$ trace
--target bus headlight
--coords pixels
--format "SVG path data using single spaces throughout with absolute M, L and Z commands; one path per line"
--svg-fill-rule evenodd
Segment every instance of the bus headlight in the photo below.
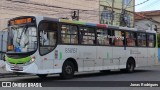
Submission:
M 25 66 L 30 64 L 34 62 L 36 58 L 34 55 L 29 62 L 24 64 Z
M 31 62 L 34 62 L 36 58 L 34 55 L 31 60 Z

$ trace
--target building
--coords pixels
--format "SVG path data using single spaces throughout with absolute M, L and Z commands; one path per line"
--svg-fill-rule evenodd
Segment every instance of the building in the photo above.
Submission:
M 134 9 L 135 1 L 136 0 L 100 0 L 100 12 L 101 10 L 100 17 L 100 23 L 115 25 L 119 26 L 123 26 L 134 27 L 134 15 L 135 7 Z
M 7 21 L 11 18 L 19 16 L 33 15 L 46 16 L 56 18 L 63 18 L 70 19 L 74 18 L 75 19 L 79 19 L 80 21 L 96 23 L 108 24 L 111 25 L 124 26 L 133 27 L 134 25 L 134 6 L 135 0 L 66 0 L 68 1 L 64 0 L 0 0 L 0 30 L 1 30 L 7 27 Z M 79 16 L 78 18 L 76 17 Z
M 147 30 L 149 29 L 152 30 L 150 29 L 155 30 L 157 29 L 157 32 L 160 33 L 160 10 L 155 10 L 157 11 L 152 11 L 138 12 L 135 13 L 135 27 L 141 30 Z
M 78 18 L 80 21 L 96 23 L 99 23 L 99 2 L 98 4 L 97 0 L 0 0 L 0 30 L 1 30 L 7 27 L 7 20 L 14 17 L 20 16 L 33 15 L 46 16 L 56 18 L 61 18 L 72 19 L 72 16 L 77 16 L 79 11 L 79 18 Z M 76 17 L 73 17 L 74 18 Z

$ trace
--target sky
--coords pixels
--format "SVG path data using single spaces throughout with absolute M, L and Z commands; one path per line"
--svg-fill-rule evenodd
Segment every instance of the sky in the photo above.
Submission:
M 148 1 L 140 5 L 136 6 L 135 6 L 135 10 L 136 12 L 145 11 L 159 10 L 160 10 L 160 0 L 148 0 Z M 147 0 L 135 0 L 135 5 L 142 3 L 143 2 Z

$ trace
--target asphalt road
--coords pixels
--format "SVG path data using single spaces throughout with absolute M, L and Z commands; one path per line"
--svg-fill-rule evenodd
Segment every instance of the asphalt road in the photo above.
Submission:
M 113 88 L 111 84 L 110 87 L 106 87 L 102 85 L 102 88 L 101 85 L 99 87 L 95 85 L 106 83 L 112 84 L 118 84 L 123 85 L 123 83 L 134 82 L 134 81 L 139 82 L 151 82 L 151 83 L 156 81 L 159 83 L 156 83 L 160 86 L 160 66 L 152 66 L 150 67 L 146 67 L 136 68 L 136 69 L 134 73 L 126 73 L 118 71 L 113 71 L 105 73 L 95 72 L 87 72 L 78 74 L 77 73 L 73 79 L 65 80 L 61 79 L 58 75 L 50 75 L 45 79 L 41 79 L 36 76 L 32 75 L 18 75 L 20 76 L 14 75 L 7 75 L 0 78 L 0 81 L 7 81 L 27 83 L 34 82 L 41 83 L 44 85 L 49 85 L 54 86 L 54 90 L 61 90 L 65 87 L 67 87 L 66 90 L 83 90 L 81 89 L 90 90 L 97 90 L 101 88 L 101 89 L 106 90 L 106 89 L 113 90 L 117 90 L 117 88 L 115 87 L 114 87 Z M 128 90 L 129 87 L 130 90 L 149 90 L 152 88 L 143 87 L 132 87 L 126 86 L 127 88 L 123 87 L 118 88 L 118 89 L 119 90 Z M 160 87 L 156 87 L 151 89 L 154 90 L 160 90 Z M 73 86 L 71 89 L 71 85 L 73 84 Z M 90 83 L 94 85 L 87 84 Z M 49 88 L 45 90 L 50 90 Z M 69 87 L 67 86 L 64 85 L 69 85 Z M 75 85 L 79 84 L 78 85 L 78 86 Z M 37 90 L 39 90 L 38 87 Z M 117 85 L 116 85 L 115 86 L 119 86 Z M 60 87 L 62 88 L 57 88 Z M 75 88 L 78 87 L 80 88 Z M 13 90 L 15 89 L 10 89 Z M 34 90 L 36 90 L 35 88 Z M 51 90 L 53 90 L 52 88 Z M 95 83 L 92 83 L 93 82 Z M 88 88 L 89 87 L 91 88 Z
M 146 67 L 136 68 L 134 73 L 129 73 L 121 72 L 117 70 L 118 71 L 113 71 L 105 73 L 101 73 L 97 71 L 93 72 L 85 72 L 74 75 L 76 76 L 72 79 L 66 80 L 61 79 L 59 76 L 60 75 L 48 75 L 46 79 L 41 79 L 37 77 L 39 76 L 31 75 L 18 75 L 20 76 L 14 75 L 8 75 L 0 77 L 0 81 L 18 81 L 27 82 L 38 81 L 42 82 L 42 81 L 46 82 L 55 81 L 53 82 L 58 81 L 160 81 L 160 66 L 149 66 L 151 67 Z

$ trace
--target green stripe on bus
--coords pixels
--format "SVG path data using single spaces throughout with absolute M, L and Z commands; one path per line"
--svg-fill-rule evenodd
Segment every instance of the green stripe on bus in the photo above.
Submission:
M 15 64 L 23 64 L 29 62 L 31 59 L 30 55 L 29 57 L 28 57 L 16 59 L 10 58 L 6 56 L 5 59 L 7 61 L 10 63 Z
M 62 52 L 60 52 L 60 60 L 62 60 Z
M 73 21 L 74 24 L 78 24 L 85 25 L 86 23 L 85 22 Z
M 84 22 L 76 21 L 66 20 L 64 19 L 60 19 L 60 22 L 71 23 L 76 24 L 85 25 L 87 23 Z

